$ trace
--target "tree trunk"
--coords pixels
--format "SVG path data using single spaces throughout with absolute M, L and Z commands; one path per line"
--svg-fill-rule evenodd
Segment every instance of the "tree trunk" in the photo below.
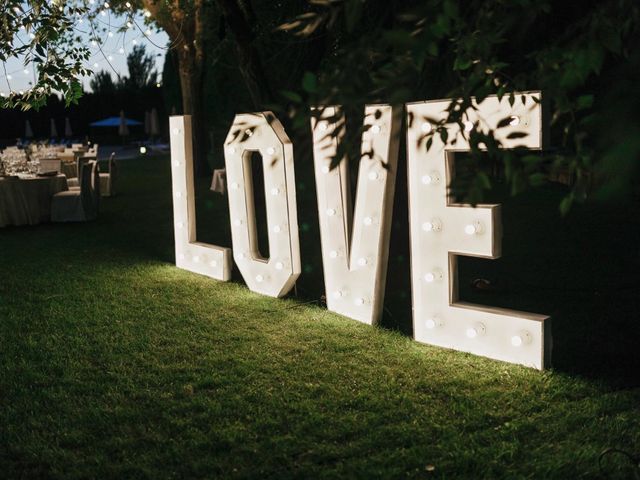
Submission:
M 203 108 L 204 92 L 204 68 L 206 57 L 203 38 L 204 34 L 204 0 L 193 0 L 193 10 L 188 14 L 177 5 L 166 10 L 161 10 L 163 3 L 156 0 L 143 0 L 143 5 L 149 10 L 159 26 L 163 28 L 175 45 L 178 59 L 178 66 L 182 97 L 183 115 L 192 115 L 193 149 L 194 164 L 196 175 L 203 176 L 212 173 L 207 160 L 208 144 Z
M 272 95 L 268 80 L 257 49 L 253 43 L 254 36 L 251 24 L 252 11 L 248 2 L 243 2 L 241 7 L 237 0 L 216 0 L 224 15 L 226 20 L 235 38 L 239 69 L 250 95 L 255 108 L 260 110 L 264 104 L 272 100 Z

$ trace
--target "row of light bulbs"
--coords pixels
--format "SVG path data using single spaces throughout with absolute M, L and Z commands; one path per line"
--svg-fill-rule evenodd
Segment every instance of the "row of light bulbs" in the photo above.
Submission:
M 532 340 L 531 334 L 527 330 L 522 330 L 511 336 L 510 341 L 511 345 L 515 347 L 519 347 L 530 344 Z M 465 336 L 470 339 L 474 339 L 486 335 L 486 327 L 482 322 L 477 322 L 465 328 Z M 444 323 L 440 317 L 435 316 L 430 318 L 425 321 L 426 329 L 433 330 L 444 326 Z

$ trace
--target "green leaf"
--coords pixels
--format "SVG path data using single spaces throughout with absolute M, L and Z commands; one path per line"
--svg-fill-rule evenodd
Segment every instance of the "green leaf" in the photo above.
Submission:
M 305 72 L 302 81 L 302 86 L 305 91 L 309 93 L 317 93 L 317 78 L 315 74 L 311 72 Z
M 594 95 L 590 94 L 586 95 L 582 95 L 577 98 L 576 105 L 578 110 L 582 110 L 588 108 L 589 108 L 593 105 L 594 99 Z

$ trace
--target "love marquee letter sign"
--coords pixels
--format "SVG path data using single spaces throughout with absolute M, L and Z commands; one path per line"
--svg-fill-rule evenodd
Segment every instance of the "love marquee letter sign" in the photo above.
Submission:
M 468 205 L 456 203 L 448 188 L 455 173 L 455 153 L 469 150 L 469 131 L 492 132 L 503 148 L 521 147 L 539 150 L 542 146 L 542 115 L 539 91 L 518 95 L 523 99 L 511 105 L 507 98 L 488 97 L 467 111 L 462 125 L 446 122 L 450 99 L 407 104 L 407 152 L 414 337 L 417 341 L 541 369 L 551 364 L 551 322 L 547 316 L 471 304 L 458 299 L 457 255 L 463 255 L 494 259 L 501 255 L 501 205 Z M 301 271 L 292 144 L 279 121 L 269 112 L 236 115 L 224 145 L 233 249 L 196 242 L 190 116 L 176 116 L 170 118 L 176 266 L 223 281 L 230 279 L 232 257 L 251 291 L 279 298 L 291 291 Z M 383 310 L 402 109 L 388 105 L 368 105 L 365 112 L 355 203 L 352 209 L 347 159 L 335 159 L 345 131 L 345 118 L 339 106 L 320 107 L 312 113 L 313 151 L 327 306 L 329 310 L 370 325 L 378 323 Z M 263 164 L 270 258 L 262 258 L 258 249 L 250 158 L 255 151 L 260 154 Z M 447 128 L 446 142 L 438 132 Z

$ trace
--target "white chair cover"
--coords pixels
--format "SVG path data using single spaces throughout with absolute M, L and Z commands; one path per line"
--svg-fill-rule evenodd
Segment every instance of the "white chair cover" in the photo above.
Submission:
M 101 196 L 105 197 L 109 197 L 115 195 L 115 186 L 117 174 L 117 166 L 115 160 L 115 152 L 112 152 L 108 162 L 108 173 L 100 173 L 100 190 Z
M 99 174 L 95 163 L 90 162 L 82 166 L 80 172 L 81 180 L 80 189 L 67 191 L 58 193 L 53 196 L 51 218 L 52 222 L 78 222 L 92 220 L 97 217 L 97 202 L 94 188 L 92 188 L 92 182 L 96 183 L 96 176 Z

